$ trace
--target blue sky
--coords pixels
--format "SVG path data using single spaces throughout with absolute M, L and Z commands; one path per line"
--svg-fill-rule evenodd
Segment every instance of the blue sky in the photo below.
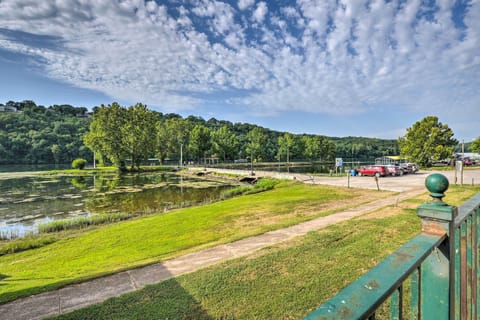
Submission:
M 216 1 L 208 0 L 173 0 L 151 1 L 127 0 L 1 0 L 0 8 L 0 102 L 30 100 L 46 106 L 65 103 L 90 108 L 115 101 L 127 106 L 141 101 L 157 111 L 258 124 L 275 130 L 336 136 L 364 136 L 394 139 L 405 134 L 406 129 L 426 115 L 435 115 L 452 128 L 457 139 L 470 141 L 480 135 L 480 1 L 360 0 L 289 0 L 267 1 L 245 0 Z

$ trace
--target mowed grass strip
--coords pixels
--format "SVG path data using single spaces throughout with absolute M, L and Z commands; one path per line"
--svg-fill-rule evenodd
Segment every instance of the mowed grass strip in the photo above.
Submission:
M 142 290 L 108 300 L 104 303 L 82 309 L 54 318 L 58 320 L 93 319 L 233 319 L 299 319 L 309 313 L 367 271 L 414 236 L 418 234 L 421 228 L 420 220 L 416 215 L 416 207 L 428 198 L 423 195 L 403 202 L 398 205 L 385 207 L 382 211 L 395 211 L 391 214 L 366 215 L 368 219 L 362 217 L 338 224 L 277 245 L 260 250 L 250 256 L 232 260 L 192 273 L 149 286 Z M 464 196 L 468 198 L 480 191 L 480 187 L 468 187 L 464 188 L 455 186 L 448 192 L 449 204 L 462 205 Z M 411 203 L 416 203 L 412 209 Z
M 80 233 L 73 233 L 54 243 L 43 247 L 0 257 L 0 303 L 37 293 L 61 287 L 65 285 L 139 266 L 171 258 L 204 248 L 258 234 L 328 214 L 386 196 L 390 193 L 323 186 L 307 185 L 296 182 L 282 182 L 270 191 L 231 199 L 204 206 L 173 211 L 169 213 L 140 218 L 111 225 L 103 226 Z
M 353 220 L 329 227 L 321 231 L 313 232 L 288 242 L 261 250 L 252 256 L 233 260 L 218 265 L 147 287 L 137 292 L 110 299 L 104 303 L 61 316 L 55 319 L 214 319 L 299 319 L 361 275 L 402 244 L 404 240 L 413 237 L 419 230 L 420 224 L 413 211 L 396 216 L 377 219 L 361 220 Z

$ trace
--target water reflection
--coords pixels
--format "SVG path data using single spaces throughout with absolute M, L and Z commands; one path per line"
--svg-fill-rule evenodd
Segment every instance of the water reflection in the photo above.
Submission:
M 222 191 L 233 186 L 220 182 L 213 182 L 191 177 L 187 177 L 166 173 L 149 173 L 147 174 L 129 174 L 125 175 L 109 174 L 82 176 L 39 176 L 0 180 L 0 236 L 5 237 L 12 236 L 22 236 L 29 232 L 36 232 L 38 224 L 61 218 L 69 218 L 107 212 L 125 212 L 139 214 L 146 214 L 209 202 L 218 199 Z

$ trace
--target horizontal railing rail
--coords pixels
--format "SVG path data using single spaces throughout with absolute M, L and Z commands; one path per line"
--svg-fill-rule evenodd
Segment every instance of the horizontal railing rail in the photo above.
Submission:
M 480 286 L 478 283 L 480 276 L 478 245 L 480 241 L 480 233 L 478 229 L 480 210 L 480 192 L 459 208 L 448 205 L 441 200 L 448 187 L 448 180 L 441 174 L 431 174 L 425 182 L 433 201 L 421 205 L 417 210 L 417 214 L 422 220 L 422 232 L 404 245 L 364 275 L 305 317 L 306 320 L 321 319 L 373 319 L 377 318 L 404 319 L 478 319 L 479 313 Z

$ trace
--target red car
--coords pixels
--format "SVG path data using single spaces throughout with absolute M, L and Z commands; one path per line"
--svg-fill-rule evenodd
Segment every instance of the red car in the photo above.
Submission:
M 358 176 L 376 176 L 378 177 L 383 176 L 381 177 L 388 175 L 388 171 L 386 167 L 385 166 L 377 165 L 373 165 L 371 166 L 367 166 L 357 169 Z

